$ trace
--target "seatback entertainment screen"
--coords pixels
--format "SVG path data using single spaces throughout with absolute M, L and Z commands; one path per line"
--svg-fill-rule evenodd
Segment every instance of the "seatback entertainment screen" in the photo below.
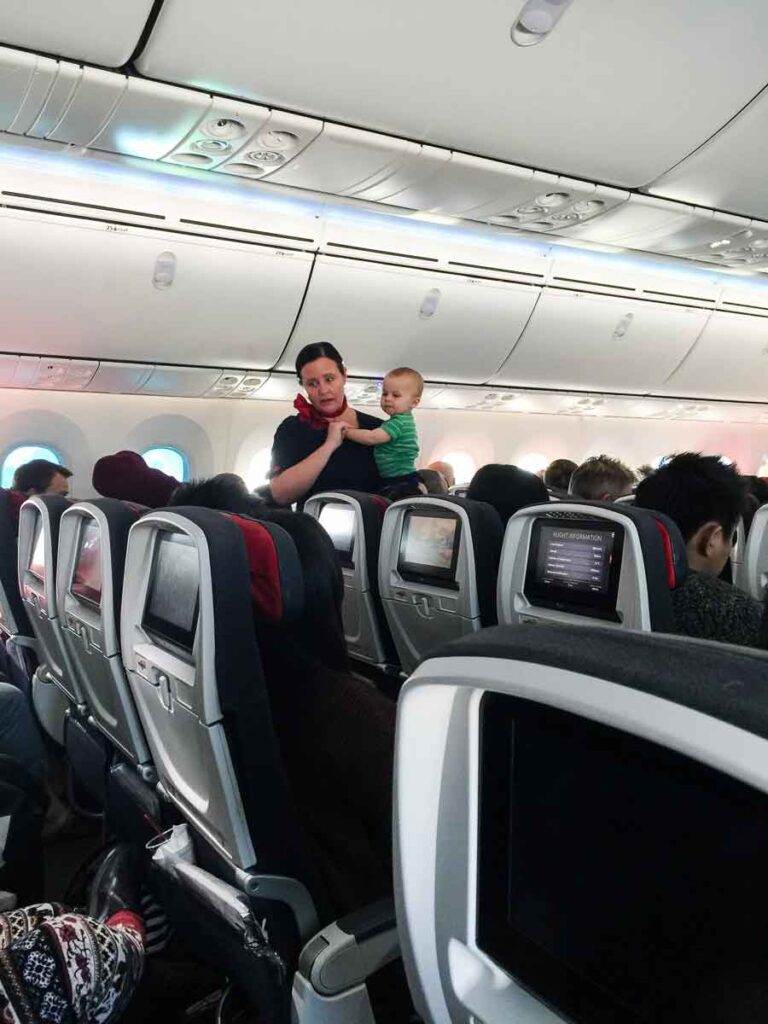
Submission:
M 45 553 L 45 537 L 42 522 L 38 524 L 38 530 L 32 555 L 29 566 L 29 571 L 41 581 L 45 579 L 46 562 Z
M 161 532 L 157 538 L 151 579 L 143 623 L 148 632 L 156 638 L 166 641 L 188 653 L 193 650 L 199 607 L 199 568 L 197 551 L 190 538 L 183 534 L 172 532 Z
M 100 527 L 94 519 L 86 519 L 81 529 L 78 554 L 70 588 L 72 595 L 88 604 L 99 607 L 101 603 L 102 591 L 101 550 Z
M 486 694 L 481 704 L 481 775 L 477 925 L 477 945 L 514 978 L 569 1020 L 583 1024 L 750 1024 L 768 1019 L 768 884 L 765 867 L 768 850 L 768 795 L 677 751 L 603 723 L 505 694 Z
M 437 509 L 412 509 L 405 513 L 401 536 L 397 570 L 404 579 L 441 586 L 454 587 L 460 540 L 461 524 L 457 515 Z
M 535 520 L 532 527 L 524 592 L 532 605 L 557 609 L 594 617 L 617 620 L 616 606 L 623 548 L 624 529 L 620 524 L 599 520 L 583 521 L 542 517 Z

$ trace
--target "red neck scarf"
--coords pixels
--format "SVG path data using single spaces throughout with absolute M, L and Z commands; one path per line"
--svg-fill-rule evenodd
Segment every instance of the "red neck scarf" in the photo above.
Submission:
M 342 405 L 336 412 L 327 415 L 316 409 L 303 395 L 298 394 L 293 403 L 294 408 L 298 410 L 298 419 L 303 422 L 307 423 L 312 429 L 319 430 L 326 430 L 330 420 L 342 415 L 347 410 L 348 406 L 346 398 L 344 398 Z

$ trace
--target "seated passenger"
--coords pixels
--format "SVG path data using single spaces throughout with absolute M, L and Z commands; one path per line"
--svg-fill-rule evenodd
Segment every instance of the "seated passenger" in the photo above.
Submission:
M 381 493 L 389 498 L 394 490 L 401 492 L 403 487 L 410 487 L 418 494 L 420 481 L 415 466 L 419 448 L 413 410 L 421 400 L 424 382 L 420 372 L 408 367 L 399 367 L 389 372 L 383 380 L 380 406 L 390 418 L 374 429 L 351 428 L 341 419 L 345 439 L 373 448 L 377 467 L 382 480 Z M 409 496 L 398 492 L 398 497 Z
M 588 459 L 573 471 L 569 486 L 569 495 L 587 500 L 611 502 L 630 494 L 636 481 L 635 473 L 619 460 L 605 455 L 600 455 Z
M 449 462 L 443 461 L 436 461 L 429 464 L 426 468 L 437 472 L 441 474 L 445 480 L 449 489 L 456 485 L 455 474 L 453 467 Z
M 697 453 L 683 453 L 673 457 L 638 485 L 635 506 L 664 512 L 677 524 L 686 543 L 689 572 L 682 584 L 672 592 L 673 609 L 677 632 L 685 635 L 753 647 L 765 647 L 764 610 L 760 602 L 718 578 L 730 556 L 734 542 L 736 525 L 744 510 L 745 488 L 736 468 L 721 462 L 717 456 L 703 456 Z
M 289 505 L 322 491 L 345 489 L 378 492 L 380 479 L 372 451 L 366 447 L 344 442 L 343 423 L 352 428 L 374 429 L 381 425 L 381 420 L 349 408 L 345 397 L 346 371 L 342 358 L 334 346 L 326 341 L 305 346 L 298 354 L 295 365 L 298 378 L 310 400 L 299 394 L 293 403 L 299 414 L 284 419 L 278 427 L 273 440 L 270 486 L 274 502 L 279 505 Z
M 103 457 L 95 463 L 92 478 L 92 484 L 95 490 L 103 496 L 136 503 L 151 508 L 159 508 L 167 505 L 173 492 L 179 485 L 179 481 L 159 470 L 150 468 L 138 453 L 131 451 L 121 451 L 113 455 Z
M 0 680 L 0 755 L 11 758 L 21 764 L 29 774 L 41 782 L 45 781 L 47 768 L 46 757 L 40 732 L 28 697 L 20 688 Z
M 486 502 L 496 508 L 504 526 L 511 516 L 521 508 L 528 505 L 549 502 L 549 496 L 546 486 L 537 476 L 514 465 L 500 464 L 487 464 L 477 471 L 471 481 L 466 495 L 468 499 Z
M 36 459 L 18 467 L 13 475 L 12 490 L 22 493 L 27 497 L 45 494 L 56 494 L 66 497 L 69 493 L 68 479 L 72 477 L 72 473 L 68 468 L 44 459 Z
M 232 473 L 223 473 L 211 478 L 191 481 L 178 486 L 168 502 L 168 506 L 197 506 L 240 514 L 253 517 L 261 517 L 266 507 L 265 502 L 256 494 L 249 492 L 242 478 Z
M 443 495 L 447 494 L 449 490 L 449 486 L 444 476 L 440 472 L 429 468 L 418 470 L 419 480 L 426 489 L 426 493 L 430 495 Z
M 578 468 L 576 463 L 569 459 L 561 458 L 553 461 L 548 465 L 544 472 L 543 481 L 548 488 L 559 496 L 567 494 L 571 477 L 574 471 Z

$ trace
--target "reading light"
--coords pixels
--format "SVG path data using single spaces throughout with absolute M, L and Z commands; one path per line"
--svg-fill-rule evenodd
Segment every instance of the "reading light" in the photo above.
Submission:
M 721 247 L 726 246 L 731 244 L 731 240 L 727 238 L 713 242 L 709 244 L 710 249 L 716 249 Z
M 246 129 L 243 123 L 235 119 L 221 118 L 206 123 L 202 128 L 202 132 L 206 135 L 215 139 L 230 140 L 238 138 L 245 134 Z
M 572 0 L 527 0 L 511 30 L 511 39 L 517 46 L 530 46 L 541 42 L 553 29 Z

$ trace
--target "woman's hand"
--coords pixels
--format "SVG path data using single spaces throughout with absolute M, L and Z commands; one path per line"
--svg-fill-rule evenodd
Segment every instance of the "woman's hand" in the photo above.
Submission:
M 334 451 L 343 443 L 347 428 L 347 424 L 340 420 L 333 420 L 329 422 L 326 443 Z

